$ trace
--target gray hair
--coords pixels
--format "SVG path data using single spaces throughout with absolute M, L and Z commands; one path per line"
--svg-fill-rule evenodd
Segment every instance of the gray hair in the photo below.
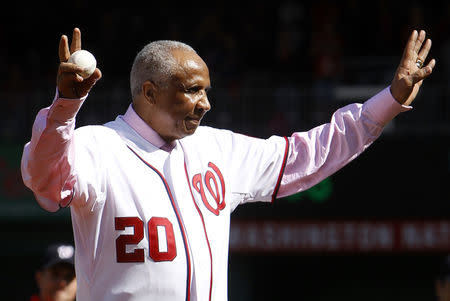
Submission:
M 142 85 L 145 81 L 149 80 L 158 85 L 165 87 L 168 81 L 175 73 L 178 67 L 174 57 L 172 51 L 177 49 L 196 52 L 192 47 L 184 43 L 178 41 L 164 40 L 159 40 L 148 44 L 136 55 L 131 69 L 130 78 L 130 85 L 132 98 L 133 100 L 140 94 Z

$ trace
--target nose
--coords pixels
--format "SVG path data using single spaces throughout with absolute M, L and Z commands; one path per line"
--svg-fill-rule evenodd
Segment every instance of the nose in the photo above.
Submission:
M 196 109 L 201 112 L 204 113 L 208 112 L 211 108 L 210 101 L 209 103 L 208 97 L 206 92 L 205 90 L 202 94 L 202 95 L 198 102 L 197 101 Z

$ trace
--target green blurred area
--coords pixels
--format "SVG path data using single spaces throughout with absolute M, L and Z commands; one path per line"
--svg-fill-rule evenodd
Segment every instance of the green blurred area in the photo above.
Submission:
M 333 184 L 332 177 L 329 177 L 307 190 L 284 198 L 286 200 L 290 202 L 295 202 L 307 199 L 312 201 L 313 203 L 317 203 L 319 204 L 331 199 L 333 192 Z

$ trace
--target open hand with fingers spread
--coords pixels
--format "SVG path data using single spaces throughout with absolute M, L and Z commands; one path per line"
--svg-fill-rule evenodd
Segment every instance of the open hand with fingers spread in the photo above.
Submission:
M 71 41 L 70 50 L 68 44 L 68 39 L 66 35 L 62 35 L 59 44 L 59 55 L 60 63 L 57 75 L 57 84 L 60 97 L 67 98 L 80 98 L 86 96 L 95 83 L 100 79 L 102 75 L 100 70 L 96 68 L 92 75 L 87 78 L 83 78 L 80 74 L 85 70 L 73 63 L 68 62 L 71 54 L 81 49 L 81 33 L 78 28 L 74 28 Z
M 413 102 L 425 78 L 429 76 L 432 72 L 436 62 L 434 59 L 430 60 L 428 64 L 424 65 L 432 44 L 430 39 L 425 40 L 426 34 L 424 30 L 422 30 L 418 33 L 415 29 L 411 34 L 405 48 L 399 65 L 394 76 L 390 89 L 392 95 L 400 104 L 409 105 Z

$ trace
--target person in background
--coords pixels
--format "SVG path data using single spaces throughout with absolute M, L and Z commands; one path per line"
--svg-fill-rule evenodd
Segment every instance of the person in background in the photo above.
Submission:
M 436 300 L 441 301 L 450 301 L 450 254 L 445 257 L 440 269 L 438 276 L 435 283 Z
M 36 294 L 31 296 L 30 301 L 72 301 L 76 300 L 76 290 L 77 286 L 74 263 L 74 246 L 70 244 L 59 244 L 53 244 L 47 247 L 43 256 L 39 267 L 35 274 L 35 279 L 39 292 Z

